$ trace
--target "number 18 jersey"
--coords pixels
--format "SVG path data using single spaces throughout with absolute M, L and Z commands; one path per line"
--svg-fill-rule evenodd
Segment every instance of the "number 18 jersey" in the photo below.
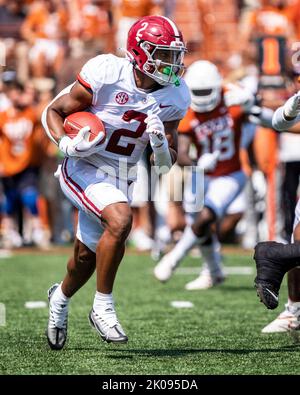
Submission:
M 220 154 L 216 167 L 209 175 L 216 177 L 230 174 L 241 169 L 240 156 L 240 149 L 241 129 L 244 118 L 244 111 L 241 106 L 235 106 L 227 107 L 224 102 L 224 96 L 222 91 L 222 99 L 219 105 L 212 111 L 204 113 L 198 113 L 189 108 L 186 115 L 179 125 L 178 131 L 191 136 L 191 140 L 196 146 L 198 158 L 205 153 L 212 153 L 219 150 Z

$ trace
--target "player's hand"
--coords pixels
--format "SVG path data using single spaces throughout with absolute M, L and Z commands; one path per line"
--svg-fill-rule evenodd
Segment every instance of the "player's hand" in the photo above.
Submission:
M 85 126 L 79 130 L 78 134 L 72 140 L 69 136 L 64 136 L 59 143 L 59 148 L 64 154 L 68 156 L 81 157 L 86 157 L 91 155 L 98 151 L 99 147 L 96 147 L 98 143 L 102 140 L 104 136 L 104 132 L 100 132 L 92 141 L 89 141 L 90 131 L 90 126 Z
M 228 84 L 229 90 L 224 93 L 224 100 L 225 104 L 227 107 L 234 106 L 238 105 L 242 107 L 246 112 L 254 105 L 255 99 L 254 95 L 249 90 L 233 84 Z
M 265 127 L 266 128 L 272 128 L 272 119 L 274 112 L 272 109 L 264 107 L 260 107 L 255 105 L 251 107 L 250 111 L 248 113 L 248 120 L 253 124 Z
M 158 115 L 152 113 L 152 111 L 148 111 L 147 113 L 147 117 L 144 122 L 147 124 L 146 132 L 148 133 L 152 149 L 154 150 L 162 146 L 166 141 L 165 131 L 164 126 Z
M 216 167 L 218 160 L 218 159 L 220 155 L 220 151 L 218 150 L 211 153 L 206 153 L 201 156 L 198 161 L 197 164 L 198 167 L 204 170 L 204 172 L 209 172 L 213 171 Z
M 300 112 L 300 92 L 299 90 L 296 94 L 289 98 L 283 106 L 283 111 L 284 117 L 294 119 Z

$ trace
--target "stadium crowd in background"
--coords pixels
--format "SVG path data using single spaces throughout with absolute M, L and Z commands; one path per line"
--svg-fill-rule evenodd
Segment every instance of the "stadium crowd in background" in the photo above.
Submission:
M 219 0 L 123 0 L 34 0 L 16 1 L 0 0 L 0 49 L 5 52 L 5 63 L 1 69 L 0 92 L 0 115 L 1 247 L 12 248 L 33 244 L 48 250 L 52 245 L 68 243 L 73 240 L 76 213 L 60 191 L 57 180 L 52 176 L 63 157 L 43 133 L 40 121 L 41 111 L 61 89 L 74 81 L 83 64 L 89 59 L 101 53 L 112 53 L 125 57 L 127 31 L 136 20 L 145 15 L 160 14 L 172 18 L 183 32 L 189 51 L 185 58 L 186 67 L 199 60 L 208 60 L 217 66 L 224 83 L 238 85 L 254 96 L 252 114 L 243 122 L 240 155 L 243 170 L 247 177 L 246 185 L 239 197 L 237 207 L 226 216 L 216 229 L 220 241 L 240 244 L 243 248 L 253 249 L 257 242 L 267 240 L 290 241 L 298 193 L 300 156 L 297 148 L 300 141 L 300 134 L 279 133 L 258 120 L 261 114 L 261 108 L 276 109 L 298 90 L 297 77 L 300 72 L 297 56 L 300 38 L 300 0 Z M 165 205 L 160 198 L 146 203 L 137 191 L 134 201 L 134 226 L 128 242 L 139 250 L 151 251 L 154 258 L 158 259 L 180 238 L 185 226 L 184 206 L 175 199 Z M 298 282 L 295 269 L 289 276 L 289 287 Z M 291 317 L 293 299 L 290 299 L 284 317 Z M 178 185 L 168 183 L 170 187 L 169 196 L 175 196 Z M 150 166 L 145 155 L 144 167 Z M 206 288 L 216 284 L 209 282 Z M 274 331 L 274 326 L 265 331 Z M 174 167 L 171 174 L 179 169 Z

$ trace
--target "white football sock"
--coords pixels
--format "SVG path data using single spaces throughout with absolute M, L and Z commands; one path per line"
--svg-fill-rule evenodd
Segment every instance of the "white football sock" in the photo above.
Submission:
M 61 287 L 61 283 L 56 289 L 51 297 L 51 306 L 56 308 L 58 309 L 64 307 L 68 304 L 71 298 L 68 297 L 63 294 Z
M 210 275 L 213 277 L 224 276 L 220 251 L 220 246 L 219 242 L 216 237 L 213 237 L 212 243 L 208 245 L 201 245 L 199 246 L 204 262 L 204 268 L 209 270 Z
M 298 311 L 299 313 L 300 306 L 300 302 L 294 302 L 289 299 L 288 300 L 288 308 L 291 313 L 294 314 Z
M 190 226 L 186 226 L 181 238 L 175 246 L 168 255 L 170 255 L 170 258 L 177 264 L 181 261 L 194 246 L 195 245 L 202 242 L 208 237 L 204 237 L 198 238 L 195 234 Z
M 96 291 L 94 299 L 93 308 L 95 311 L 104 310 L 108 304 L 114 304 L 113 296 L 112 293 L 106 294 Z

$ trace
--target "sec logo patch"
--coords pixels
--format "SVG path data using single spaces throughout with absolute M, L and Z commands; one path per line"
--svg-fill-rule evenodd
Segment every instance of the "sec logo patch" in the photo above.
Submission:
M 118 104 L 123 105 L 127 103 L 129 99 L 129 97 L 127 93 L 125 92 L 120 92 L 116 95 L 115 99 Z

